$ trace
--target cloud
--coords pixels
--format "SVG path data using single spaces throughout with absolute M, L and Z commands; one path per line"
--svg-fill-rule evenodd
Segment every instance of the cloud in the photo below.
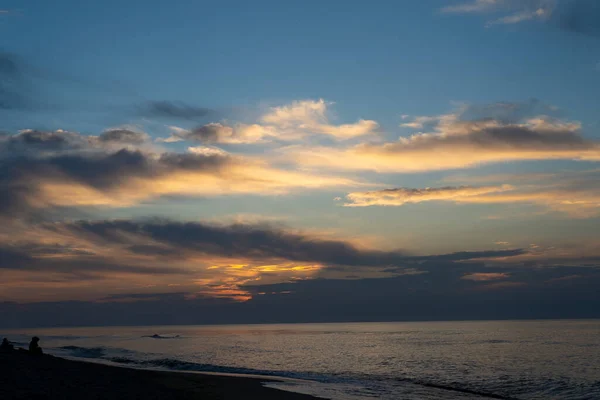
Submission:
M 442 10 L 443 12 L 454 13 L 463 13 L 488 12 L 497 9 L 499 5 L 505 2 L 502 0 L 474 0 L 473 2 L 444 7 Z
M 165 142 L 174 142 L 184 140 L 198 141 L 207 144 L 241 144 L 258 143 L 268 141 L 297 141 L 312 136 L 324 136 L 339 140 L 347 140 L 375 134 L 380 127 L 376 121 L 360 119 L 357 123 L 336 125 L 331 123 L 328 116 L 328 107 L 333 103 L 328 103 L 321 99 L 317 101 L 308 100 L 292 102 L 288 105 L 271 108 L 253 124 L 238 123 L 231 125 L 219 123 L 212 123 L 190 130 L 174 127 L 172 136 L 160 141 Z
M 24 109 L 32 107 L 34 102 L 31 96 L 32 88 L 29 83 L 29 76 L 27 68 L 20 58 L 11 53 L 3 52 L 0 48 L 0 110 L 5 110 Z
M 158 140 L 166 143 L 186 140 L 200 142 L 204 144 L 246 144 L 259 143 L 265 141 L 269 137 L 276 137 L 277 133 L 272 128 L 263 126 L 256 124 L 251 125 L 239 124 L 233 126 L 229 126 L 218 123 L 210 123 L 191 130 L 184 129 L 177 127 L 171 127 L 173 133 L 171 137 Z
M 592 36 L 600 36 L 600 4 L 595 0 L 574 0 L 570 1 L 566 1 L 556 14 L 554 20 L 558 27 L 568 32 Z
M 292 233 L 263 226 L 241 225 L 220 226 L 189 222 L 183 223 L 171 221 L 141 222 L 122 220 L 115 221 L 81 221 L 72 224 L 56 225 L 55 229 L 67 229 L 75 236 L 91 235 L 108 242 L 121 243 L 129 237 L 140 237 L 168 247 L 190 250 L 206 255 L 227 255 L 233 257 L 258 260 L 262 262 L 280 260 L 316 263 L 330 265 L 361 266 L 397 266 L 408 263 L 434 259 L 454 261 L 516 255 L 522 252 L 513 250 L 481 252 L 465 252 L 432 256 L 412 256 L 400 251 L 383 251 L 362 249 L 343 241 L 324 240 L 306 235 Z M 144 247 L 143 252 L 149 251 Z
M 442 13 L 504 15 L 488 21 L 485 26 L 515 24 L 528 21 L 542 21 L 568 32 L 592 36 L 600 36 L 600 4 L 595 0 L 475 0 L 473 1 L 449 6 L 442 8 Z
M 409 203 L 418 203 L 430 201 L 450 201 L 459 202 L 463 199 L 474 196 L 480 196 L 514 189 L 508 185 L 502 186 L 476 187 L 467 186 L 415 189 L 403 188 L 366 192 L 357 192 L 348 194 L 347 197 L 350 202 L 343 205 L 350 207 L 389 206 L 400 206 Z
M 461 109 L 455 113 L 436 117 L 428 117 L 428 121 L 435 121 L 431 131 L 401 138 L 397 141 L 380 144 L 366 143 L 344 148 L 295 146 L 290 146 L 281 150 L 285 159 L 293 159 L 301 165 L 315 167 L 325 167 L 344 170 L 368 170 L 387 173 L 411 173 L 440 170 L 471 168 L 479 165 L 513 161 L 540 160 L 565 160 L 596 161 L 600 160 L 600 143 L 581 136 L 581 125 L 577 122 L 565 121 L 544 115 L 522 118 L 517 123 L 506 119 L 482 118 L 472 120 L 466 119 L 467 109 Z M 423 119 L 415 118 L 415 126 L 422 126 Z
M 182 102 L 162 101 L 149 101 L 137 107 L 138 115 L 146 117 L 150 117 L 182 119 L 193 119 L 210 115 L 214 113 L 214 111 L 208 108 L 192 106 Z
M 480 272 L 478 273 L 473 273 L 465 275 L 460 279 L 466 280 L 477 281 L 477 282 L 486 281 L 500 280 L 509 278 L 511 276 L 506 273 L 498 273 Z
M 20 131 L 18 134 L 0 136 L 0 154 L 2 158 L 20 156 L 27 154 L 43 154 L 49 152 L 55 153 L 57 152 L 83 149 L 89 145 L 88 139 L 76 133 L 59 130 L 50 132 L 28 129 Z
M 0 266 L 3 270 L 2 290 L 12 298 L 30 301 L 43 298 L 62 299 L 94 299 L 142 285 L 189 291 L 206 297 L 229 298 L 246 301 L 253 296 L 243 285 L 264 284 L 320 278 L 329 279 L 334 276 L 351 274 L 357 277 L 402 275 L 420 273 L 418 269 L 431 263 L 452 264 L 465 261 L 515 257 L 524 254 L 520 249 L 465 252 L 436 255 L 411 255 L 401 251 L 387 251 L 357 246 L 348 241 L 324 239 L 317 235 L 259 224 L 243 224 L 221 225 L 198 222 L 181 222 L 155 219 L 151 220 L 108 220 L 35 223 L 5 222 L 0 230 Z
M 350 207 L 391 206 L 402 206 L 409 203 L 419 203 L 431 201 L 444 201 L 459 204 L 516 204 L 520 203 L 540 205 L 551 210 L 564 213 L 576 218 L 587 218 L 600 215 L 600 190 L 595 183 L 598 177 L 594 174 L 585 179 L 560 181 L 554 181 L 543 184 L 526 184 L 519 186 L 506 185 L 494 186 L 452 186 L 437 188 L 431 188 L 415 189 L 403 188 L 364 192 L 355 192 L 347 195 L 348 202 L 343 206 Z
M 460 279 L 467 273 L 486 273 L 480 264 L 432 269 L 427 274 L 398 276 L 374 279 L 317 279 L 261 284 L 242 285 L 240 289 L 249 292 L 252 298 L 243 302 L 194 294 L 177 287 L 170 293 L 162 287 L 123 289 L 113 295 L 98 296 L 101 301 L 50 301 L 22 304 L 11 302 L 0 302 L 1 324 L 3 328 L 15 328 L 70 325 L 103 326 L 111 325 L 222 324 L 305 322 L 394 321 L 501 319 L 576 318 L 599 318 L 600 298 L 597 288 L 600 283 L 599 269 L 570 267 L 526 269 L 518 268 L 504 270 L 510 277 L 502 281 L 477 281 Z M 490 287 L 494 283 L 505 284 Z
M 486 24 L 489 26 L 499 24 L 514 24 L 535 19 L 546 20 L 550 17 L 555 9 L 557 4 L 557 0 L 475 0 L 473 1 L 449 6 L 442 8 L 442 12 L 451 13 L 470 14 L 468 13 L 491 14 L 503 13 L 507 15 L 490 21 Z
M 19 210 L 24 211 L 39 210 L 50 207 L 71 207 L 102 206 L 117 207 L 128 206 L 167 195 L 197 196 L 242 195 L 246 194 L 261 195 L 285 194 L 292 190 L 357 185 L 361 183 L 344 178 L 278 169 L 257 158 L 232 155 L 217 149 L 194 147 L 187 153 L 158 152 L 142 147 L 147 140 L 147 134 L 124 129 L 114 129 L 103 132 L 100 136 L 86 136 L 75 133 L 62 131 L 50 132 L 26 131 L 0 138 L 0 214 L 9 215 Z
M 120 129 L 110 129 L 105 131 L 98 136 L 98 141 L 106 143 L 128 144 L 135 145 L 141 145 L 149 141 L 149 137 L 146 133 L 142 132 L 125 129 Z
M 354 124 L 332 125 L 327 116 L 328 106 L 332 104 L 321 99 L 317 101 L 306 100 L 304 101 L 296 101 L 287 106 L 275 107 L 271 109 L 268 113 L 261 118 L 261 122 L 278 128 L 284 131 L 289 131 L 291 135 L 298 134 L 319 134 L 328 135 L 341 140 L 349 139 L 372 134 L 377 130 L 379 126 L 375 121 L 367 120 L 360 120 Z
M 4 244 L 0 248 L 0 270 L 13 270 L 34 272 L 49 271 L 63 273 L 73 273 L 80 279 L 85 280 L 86 276 L 91 277 L 95 273 L 107 273 L 161 275 L 180 274 L 188 275 L 190 271 L 182 268 L 166 266 L 147 266 L 128 264 L 129 260 L 123 259 L 118 262 L 102 255 L 67 246 L 62 246 L 58 244 L 46 245 L 39 243 L 30 243 L 24 242 L 10 245 Z

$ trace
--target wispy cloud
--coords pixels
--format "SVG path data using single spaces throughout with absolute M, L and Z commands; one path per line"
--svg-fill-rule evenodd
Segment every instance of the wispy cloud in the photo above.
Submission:
M 137 107 L 137 111 L 140 116 L 149 117 L 184 119 L 194 119 L 207 116 L 212 114 L 215 112 L 208 108 L 189 105 L 185 103 L 177 101 L 150 101 L 138 106 Z
M 403 188 L 364 192 L 355 192 L 347 195 L 348 202 L 343 205 L 347 207 L 395 206 L 402 206 L 409 203 L 419 203 L 432 201 L 447 202 L 458 204 L 533 204 L 577 218 L 586 218 L 600 215 L 600 190 L 595 183 L 596 176 L 588 180 L 551 182 L 546 184 L 533 184 L 517 186 L 508 185 L 492 186 L 467 186 L 415 189 Z M 503 244 L 506 242 L 499 242 L 496 244 Z
M 506 191 L 514 189 L 508 185 L 502 186 L 476 187 L 469 186 L 414 189 L 407 188 L 391 189 L 387 189 L 379 191 L 363 192 L 357 192 L 346 195 L 350 203 L 343 204 L 347 207 L 390 206 L 400 206 L 409 203 L 418 203 L 432 201 L 448 201 L 459 202 L 464 201 L 468 198 Z
M 473 273 L 465 275 L 460 279 L 480 282 L 483 281 L 489 281 L 506 279 L 511 276 L 507 273 L 488 273 L 481 272 L 477 273 Z
M 515 24 L 534 19 L 544 20 L 549 19 L 555 9 L 557 4 L 557 0 L 473 0 L 475 1 L 443 7 L 441 11 L 447 13 L 455 13 L 466 14 L 470 13 L 489 14 L 507 14 L 496 19 L 488 21 L 487 26 L 499 24 Z
M 441 12 L 453 14 L 480 14 L 493 17 L 486 22 L 487 27 L 495 25 L 511 25 L 529 21 L 541 21 L 567 32 L 592 36 L 600 36 L 600 8 L 596 0 L 475 0 L 470 2 L 460 3 L 442 8 Z
M 298 141 L 311 136 L 323 136 L 332 138 L 336 140 L 347 140 L 375 134 L 380 126 L 376 121 L 361 119 L 355 123 L 335 125 L 330 120 L 329 109 L 332 104 L 321 99 L 316 101 L 312 100 L 295 101 L 290 104 L 271 108 L 254 123 L 236 123 L 232 124 L 222 123 L 211 123 L 189 130 L 174 127 L 172 136 L 160 140 L 164 142 L 174 142 L 184 140 L 196 141 L 208 144 L 220 143 L 227 144 L 240 144 L 259 143 L 267 141 Z

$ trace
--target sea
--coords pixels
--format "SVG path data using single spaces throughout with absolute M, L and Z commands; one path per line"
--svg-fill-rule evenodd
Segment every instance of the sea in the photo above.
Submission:
M 276 388 L 336 400 L 381 399 L 571 399 L 600 399 L 600 320 L 550 320 L 542 321 L 414 322 L 298 324 L 199 326 L 155 326 L 32 329 L 0 332 L 19 346 L 26 347 L 31 336 L 37 335 L 45 352 L 62 357 L 136 368 L 176 371 L 253 375 L 285 378 L 265 385 Z

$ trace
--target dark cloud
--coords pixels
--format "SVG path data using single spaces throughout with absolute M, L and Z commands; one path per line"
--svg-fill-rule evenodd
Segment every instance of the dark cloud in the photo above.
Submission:
M 101 255 L 97 255 L 84 249 L 74 249 L 67 246 L 44 246 L 28 244 L 0 246 L 0 269 L 39 272 L 55 272 L 67 274 L 74 274 L 80 277 L 86 274 L 95 273 L 118 273 L 158 275 L 189 274 L 190 270 L 168 266 L 143 266 L 128 264 L 127 260 L 117 262 L 108 259 Z M 48 257 L 57 255 L 66 256 L 78 256 L 76 257 Z
M 29 108 L 31 105 L 31 100 L 29 97 L 31 88 L 28 82 L 26 67 L 19 57 L 13 54 L 0 50 L 0 110 L 9 110 Z
M 29 62 L 18 55 L 0 49 L 0 111 L 35 111 L 49 108 L 56 110 L 69 109 L 83 111 L 107 112 L 116 111 L 113 107 L 92 100 L 68 104 L 61 104 L 56 97 L 51 97 L 51 93 L 55 92 L 57 86 L 73 91 L 82 91 L 89 95 L 90 91 L 99 94 L 109 94 L 113 96 L 132 96 L 132 91 L 126 84 L 113 82 L 101 82 L 75 76 L 61 70 L 55 69 L 49 66 L 40 66 Z M 124 106 L 119 108 L 119 112 L 137 116 L 192 120 L 214 114 L 214 111 L 208 108 L 194 106 L 178 101 L 149 101 L 140 105 Z
M 215 112 L 211 109 L 189 105 L 182 102 L 162 101 L 151 101 L 137 107 L 138 114 L 145 117 L 154 117 L 180 119 L 195 119 L 201 117 L 207 116 Z
M 81 149 L 89 146 L 89 140 L 84 136 L 75 133 L 63 131 L 53 131 L 53 132 L 33 130 L 26 130 L 14 135 L 6 135 L 0 138 L 0 158 L 13 158 L 25 155 L 35 156 L 49 152 L 57 152 Z
M 521 122 L 529 117 L 534 116 L 543 115 L 557 117 L 562 116 L 559 109 L 534 98 L 527 101 L 519 102 L 511 102 L 507 101 L 481 105 L 469 104 L 462 109 L 461 119 L 465 121 L 476 121 L 495 120 L 505 124 L 513 124 Z
M 110 129 L 112 130 L 107 130 L 98 136 L 98 141 L 105 143 L 129 144 L 136 145 L 141 145 L 148 141 L 149 137 L 146 133 L 134 131 L 126 129 Z
M 442 12 L 465 14 L 493 14 L 500 17 L 488 21 L 487 26 L 502 24 L 515 24 L 530 21 L 540 21 L 554 26 L 567 32 L 591 36 L 600 36 L 600 3 L 596 0 L 503 0 L 489 1 L 469 0 L 442 8 Z
M 239 141 L 240 142 L 244 141 L 244 137 L 236 137 L 234 129 L 232 127 L 218 123 L 211 123 L 189 130 L 179 130 L 173 133 L 171 137 L 164 140 L 168 142 L 184 140 L 201 142 L 205 144 L 226 143 Z
M 131 179 L 141 178 L 150 179 L 181 171 L 216 171 L 229 163 L 229 158 L 221 155 L 208 155 L 167 153 L 160 155 L 147 154 L 139 151 L 123 149 L 113 153 L 101 152 L 87 152 L 71 154 L 53 154 L 40 158 L 32 149 L 42 146 L 46 149 L 67 149 L 79 146 L 79 141 L 63 134 L 33 134 L 18 135 L 14 141 L 8 141 L 7 150 L 19 148 L 23 150 L 0 159 L 0 215 L 9 215 L 19 211 L 31 211 L 32 202 L 45 202 L 39 189 L 42 183 L 74 183 L 100 190 L 117 189 Z M 131 136 L 129 132 L 119 131 L 105 140 L 130 140 L 140 137 L 135 133 Z
M 186 133 L 184 136 L 185 139 L 190 140 L 198 141 L 206 143 L 219 143 L 224 135 L 232 129 L 217 123 L 212 123 L 194 129 Z
M 552 20 L 562 29 L 569 32 L 592 36 L 600 36 L 600 3 L 596 0 L 564 0 L 559 6 L 554 15 Z
M 219 256 L 240 257 L 257 260 L 284 259 L 282 260 L 320 263 L 330 265 L 359 266 L 399 266 L 431 260 L 440 261 L 454 261 L 496 257 L 508 257 L 523 254 L 523 250 L 467 252 L 430 256 L 411 256 L 401 251 L 383 251 L 360 249 L 346 242 L 330 240 L 322 240 L 306 235 L 296 234 L 263 226 L 243 225 L 218 226 L 192 222 L 184 223 L 169 221 L 140 222 L 121 220 L 113 221 L 80 221 L 66 225 L 75 236 L 92 235 L 112 243 L 122 243 L 125 237 L 135 235 L 160 243 L 156 251 L 168 253 L 168 248 L 191 250 L 205 254 Z M 129 248 L 146 254 L 149 250 L 148 246 Z
M 23 267 L 27 265 L 32 261 L 31 257 L 24 252 L 9 248 L 4 248 L 0 247 L 0 269 L 18 269 Z

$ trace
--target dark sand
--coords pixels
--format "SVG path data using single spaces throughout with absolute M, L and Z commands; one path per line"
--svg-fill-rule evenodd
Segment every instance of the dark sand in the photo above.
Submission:
M 262 387 L 261 383 L 269 380 L 252 378 L 141 370 L 109 366 L 91 363 L 67 360 L 47 355 L 34 357 L 26 352 L 16 352 L 9 353 L 0 353 L 0 400 L 23 399 L 31 400 L 42 399 L 71 399 L 75 400 L 118 399 L 162 400 L 171 399 L 181 400 L 195 399 L 254 399 L 277 400 L 283 399 L 300 400 L 314 400 L 314 397 Z

